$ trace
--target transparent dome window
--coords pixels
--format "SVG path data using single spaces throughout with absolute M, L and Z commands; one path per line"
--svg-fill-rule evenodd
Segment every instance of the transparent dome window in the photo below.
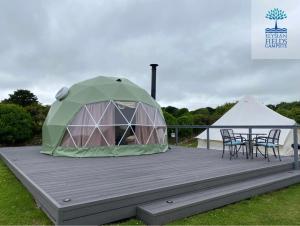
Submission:
M 61 143 L 61 146 L 65 147 L 80 148 L 85 148 L 101 146 L 110 146 L 146 144 L 166 144 L 167 141 L 166 136 L 166 124 L 159 110 L 149 105 L 139 102 L 109 101 L 104 102 L 100 102 L 84 105 L 81 109 L 75 116 L 71 122 L 67 127 L 66 131 Z

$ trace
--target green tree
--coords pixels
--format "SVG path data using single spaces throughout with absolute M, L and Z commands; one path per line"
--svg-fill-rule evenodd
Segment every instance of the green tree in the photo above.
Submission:
M 289 118 L 292 118 L 291 111 L 287 109 L 280 107 L 282 108 L 277 109 L 277 112 L 282 115 Z
M 181 116 L 178 118 L 177 119 L 178 124 L 181 125 L 193 125 L 193 116 L 190 114 L 186 114 L 182 116 Z M 193 130 L 191 129 L 179 129 L 179 137 L 182 138 L 187 138 L 192 136 L 193 132 Z
M 193 124 L 196 125 L 207 125 L 211 122 L 210 121 L 209 115 L 200 114 L 196 114 L 194 115 L 193 116 Z
M 200 114 L 196 114 L 194 115 L 193 116 L 193 124 L 196 125 L 209 125 L 209 115 Z M 204 129 L 199 129 L 195 128 L 194 130 L 193 128 L 193 134 L 197 134 L 201 133 Z
M 211 119 L 211 123 L 209 124 L 212 124 L 220 118 L 236 104 L 234 103 L 224 103 L 226 104 L 217 107 L 214 112 L 211 116 L 210 119 Z
M 294 120 L 299 124 L 300 124 L 300 107 L 294 107 L 292 110 L 291 114 Z
M 164 110 L 163 109 L 163 114 L 167 125 L 176 125 L 177 123 L 177 119 L 171 114 Z
M 223 105 L 219 106 L 215 109 L 214 114 L 222 115 L 224 114 L 232 108 L 235 104 L 236 103 L 226 103 Z
M 210 112 L 208 113 L 213 114 L 215 110 L 215 109 L 210 107 L 206 107 L 206 109 Z
M 299 113 L 300 105 L 300 101 L 296 101 L 288 103 L 284 102 L 280 102 L 282 103 L 276 105 L 276 111 L 280 114 L 292 119 L 293 119 L 298 123 L 300 123 L 300 117 Z
M 271 104 L 270 104 L 266 106 L 272 110 L 276 111 L 276 106 Z
M 182 109 L 178 109 L 178 110 L 175 114 L 174 116 L 179 117 L 183 116 L 184 115 L 189 113 L 189 110 L 186 108 L 180 108 Z
M 177 111 L 178 111 L 178 108 L 172 106 L 168 106 L 162 109 L 166 112 L 167 112 L 172 115 L 175 116 Z
M 167 125 L 177 125 L 177 120 L 173 115 L 169 113 L 164 110 L 163 109 L 163 114 Z M 172 132 L 174 132 L 174 128 L 172 131 L 172 129 L 168 129 L 168 133 L 167 131 L 168 137 L 170 137 Z
M 32 138 L 32 120 L 30 115 L 23 107 L 13 104 L 0 104 L 0 144 L 3 145 L 11 145 L 21 143 L 27 141 Z
M 42 130 L 42 126 L 50 108 L 50 106 L 45 106 L 38 104 L 33 104 L 25 107 L 26 111 L 30 113 L 31 116 L 33 121 L 33 134 L 36 135 L 41 135 Z
M 198 109 L 197 109 L 193 111 L 190 112 L 194 115 L 196 114 L 207 115 L 211 114 L 210 113 L 210 111 L 206 108 L 200 108 Z
M 293 119 L 298 123 L 300 123 L 300 106 L 283 106 L 281 105 L 277 110 L 278 113 L 289 118 Z
M 4 100 L 3 99 L 3 103 L 5 103 L 16 104 L 24 107 L 27 106 L 34 104 L 38 104 L 38 100 L 36 96 L 31 92 L 29 90 L 19 89 L 15 91 L 14 92 L 13 94 L 9 94 L 9 98 Z

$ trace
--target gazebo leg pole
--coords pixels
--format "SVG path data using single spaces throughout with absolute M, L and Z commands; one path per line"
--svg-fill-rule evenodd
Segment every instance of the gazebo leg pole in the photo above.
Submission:
M 297 131 L 297 127 L 296 125 L 293 129 L 294 146 L 294 169 L 297 170 L 299 169 L 298 154 L 298 138 Z
M 177 146 L 178 144 L 178 128 L 176 126 L 175 133 L 175 140 Z

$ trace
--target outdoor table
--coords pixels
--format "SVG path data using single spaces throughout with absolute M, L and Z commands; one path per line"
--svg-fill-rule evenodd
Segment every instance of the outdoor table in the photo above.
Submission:
M 252 137 L 250 139 L 250 135 L 253 136 L 257 137 L 260 136 L 265 136 L 268 134 L 262 133 L 251 133 L 247 132 L 249 133 L 235 133 L 238 134 L 241 136 L 246 135 L 248 139 L 246 139 L 246 141 L 248 144 L 249 150 L 249 154 L 251 154 L 253 160 L 253 152 Z M 246 156 L 248 159 L 248 153 L 246 150 Z

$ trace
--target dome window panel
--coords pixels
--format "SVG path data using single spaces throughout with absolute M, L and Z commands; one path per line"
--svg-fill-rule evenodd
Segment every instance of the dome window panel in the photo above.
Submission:
M 147 142 L 154 128 L 155 127 L 149 126 L 143 126 L 135 125 L 134 127 L 135 131 L 134 129 L 137 139 L 139 140 L 140 144 L 145 144 L 143 145 L 147 144 Z
M 73 140 L 77 147 L 84 147 L 86 143 L 91 135 L 95 128 L 96 127 L 78 126 L 69 126 L 68 129 L 69 133 L 70 133 Z
M 136 112 L 134 118 L 134 122 L 133 120 L 132 124 L 139 125 L 144 125 L 151 126 L 153 125 L 153 121 L 151 120 L 149 116 L 145 110 L 145 107 L 144 109 L 143 104 L 139 104 L 136 110 Z
M 96 123 L 99 123 L 101 118 L 106 110 L 110 102 L 98 102 L 96 103 L 87 104 L 86 107 L 88 111 L 89 111 L 92 117 Z
M 137 108 L 138 103 L 134 102 L 126 102 L 116 101 L 115 104 L 120 111 L 120 112 L 122 115 L 127 121 L 127 122 L 131 122 L 134 115 L 136 111 L 136 106 Z M 118 124 L 117 121 L 116 119 L 116 124 Z
M 157 111 L 154 124 L 156 125 L 154 126 L 165 126 L 166 125 L 164 120 L 159 111 L 157 109 Z
M 75 142 L 71 136 L 68 129 L 67 129 L 63 137 L 61 144 L 61 146 L 65 147 L 76 148 L 76 146 Z
M 141 103 L 142 107 L 146 113 L 152 123 L 150 124 L 153 125 L 154 123 L 156 112 L 156 108 L 153 107 L 148 105 L 148 104 Z
M 60 145 L 65 146 L 72 146 L 72 141 L 76 147 L 116 146 L 134 144 L 164 144 L 166 139 L 165 137 L 166 129 L 165 122 L 160 113 L 160 111 L 146 104 L 138 102 L 111 101 L 99 102 L 85 105 L 76 115 L 68 127 L 68 132 Z M 72 137 L 67 137 L 69 132 Z M 87 117 L 84 121 L 81 117 Z M 76 126 L 72 124 L 76 122 Z M 83 123 L 80 126 L 79 123 Z
M 115 114 L 116 108 L 112 101 L 111 101 L 106 108 L 103 114 L 100 119 L 99 123 L 97 124 L 102 125 L 108 125 L 106 126 L 114 125 L 115 123 Z
M 158 138 L 159 144 L 164 144 L 166 139 L 166 127 L 162 126 L 158 127 L 156 127 L 157 136 Z
M 89 139 L 86 145 L 86 147 L 94 147 L 103 146 L 107 146 L 109 145 L 102 133 L 99 129 L 100 128 L 96 128 Z
M 146 144 L 159 144 L 159 140 L 157 136 L 157 133 L 155 127 L 152 127 L 152 130 L 149 138 L 148 139 Z
M 116 127 L 114 126 L 99 126 L 100 131 L 101 131 L 103 136 L 107 142 L 109 144 L 107 145 L 113 146 L 111 145 L 116 145 L 119 143 L 116 143 Z
M 91 116 L 91 115 L 88 111 L 86 107 L 85 106 L 80 109 L 80 110 L 75 116 L 72 120 L 70 124 L 71 125 L 77 126 L 88 125 L 95 125 L 95 121 L 94 120 Z
M 140 143 L 137 138 L 133 128 L 130 126 L 128 126 L 125 131 L 123 135 L 118 144 L 119 145 L 131 145 L 138 144 Z
M 112 124 L 117 125 L 127 125 L 128 123 L 128 121 L 122 112 L 114 102 L 113 103 L 114 107 L 113 111 L 114 115 L 113 116 L 112 115 L 113 119 L 112 118 L 113 122 Z

